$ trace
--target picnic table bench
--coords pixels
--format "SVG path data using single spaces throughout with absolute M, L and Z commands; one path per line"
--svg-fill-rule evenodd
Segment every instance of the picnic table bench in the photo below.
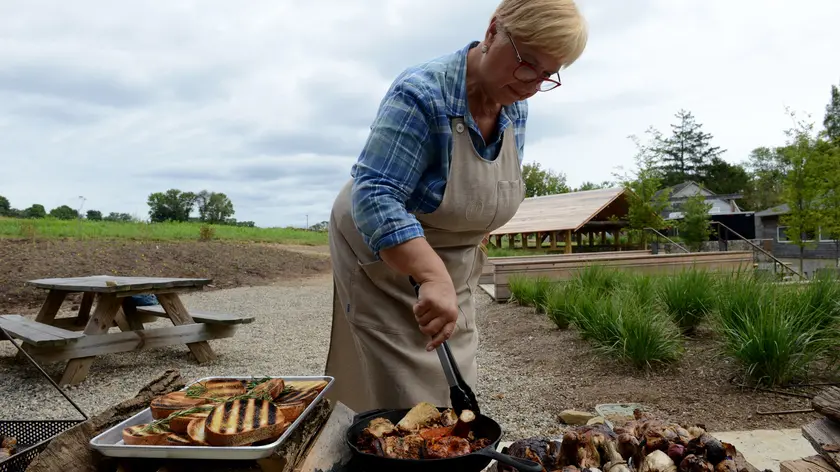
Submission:
M 85 277 L 42 279 L 26 282 L 31 286 L 48 290 L 46 299 L 34 320 L 16 314 L 0 315 L 0 324 L 12 337 L 21 341 L 22 347 L 29 355 L 40 362 L 68 361 L 58 385 L 78 384 L 85 379 L 96 356 L 100 355 L 181 344 L 186 344 L 199 363 L 207 363 L 217 358 L 208 340 L 232 337 L 239 325 L 254 322 L 254 317 L 189 311 L 182 302 L 178 294 L 202 290 L 211 280 L 207 279 L 123 277 L 101 275 Z M 77 316 L 69 318 L 55 318 L 68 293 L 83 293 Z M 161 305 L 137 307 L 131 298 L 135 295 L 154 295 Z M 146 329 L 142 323 L 168 317 L 174 326 Z M 108 332 L 114 326 L 119 328 L 120 332 Z

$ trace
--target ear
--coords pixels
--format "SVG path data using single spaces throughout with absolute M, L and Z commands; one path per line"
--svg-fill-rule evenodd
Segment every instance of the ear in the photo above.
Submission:
M 492 44 L 495 37 L 498 33 L 497 17 L 496 19 L 495 15 L 491 20 L 486 31 L 484 41 L 489 47 Z

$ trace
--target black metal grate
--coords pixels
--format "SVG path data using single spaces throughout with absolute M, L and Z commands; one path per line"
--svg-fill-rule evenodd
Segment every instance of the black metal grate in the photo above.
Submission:
M 0 436 L 11 436 L 16 438 L 18 452 L 5 460 L 0 461 L 0 472 L 24 472 L 35 457 L 46 448 L 52 438 L 70 428 L 84 421 L 82 420 L 2 420 L 0 424 Z

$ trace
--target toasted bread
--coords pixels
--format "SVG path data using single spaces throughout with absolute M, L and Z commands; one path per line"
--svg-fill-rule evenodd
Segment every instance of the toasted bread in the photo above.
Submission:
M 169 429 L 176 433 L 186 433 L 189 425 L 193 420 L 206 418 L 215 406 L 215 404 L 208 404 L 206 405 L 201 405 L 194 408 L 201 408 L 204 410 L 194 412 L 181 416 L 172 417 L 169 421 Z
M 240 395 L 245 394 L 247 390 L 243 382 L 235 379 L 211 379 L 201 382 L 197 382 L 189 386 L 187 391 L 191 397 L 198 397 L 207 399 L 213 401 L 225 401 L 233 397 Z
M 295 421 L 303 412 L 307 408 L 307 403 L 303 402 L 293 402 L 291 403 L 282 403 L 276 404 L 282 413 L 286 421 L 290 423 Z
M 284 379 L 270 379 L 257 385 L 248 392 L 257 395 L 267 394 L 271 399 L 275 399 L 284 392 L 285 386 Z
M 160 426 L 151 426 L 148 424 L 141 424 L 123 428 L 122 435 L 123 440 L 126 445 L 140 445 L 147 446 L 164 444 L 166 438 L 171 432 L 167 428 Z
M 293 388 L 275 399 L 275 403 L 282 404 L 303 403 L 307 405 L 315 399 L 319 393 L 318 391 L 313 389 L 305 390 L 300 390 Z
M 286 382 L 286 386 L 296 390 L 315 390 L 319 393 L 325 389 L 328 383 L 326 380 L 295 380 Z
M 209 403 L 210 401 L 204 398 L 197 398 L 189 397 L 185 391 L 176 391 L 165 395 L 154 398 L 150 403 L 151 414 L 154 419 L 163 419 L 176 412 L 195 407 L 200 405 Z
M 230 401 L 219 405 L 210 413 L 205 421 L 205 441 L 212 446 L 237 446 L 257 442 L 280 435 L 289 423 L 278 406 L 269 401 L 250 398 Z
M 182 434 L 172 432 L 166 436 L 163 445 L 172 446 L 194 446 L 193 442 L 190 439 L 188 435 Z
M 200 419 L 195 419 L 189 423 L 187 430 L 187 435 L 193 445 L 206 446 L 210 445 L 206 442 L 205 429 L 205 424 L 206 418 L 202 418 Z

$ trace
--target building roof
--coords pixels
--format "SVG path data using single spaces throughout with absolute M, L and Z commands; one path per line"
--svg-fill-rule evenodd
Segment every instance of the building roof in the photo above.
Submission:
M 676 185 L 671 187 L 667 187 L 659 190 L 654 194 L 654 199 L 666 192 L 669 192 L 669 196 L 677 193 L 692 184 L 699 186 L 700 185 L 695 182 L 688 180 Z
M 773 216 L 785 214 L 790 211 L 790 207 L 786 204 L 782 204 L 775 206 L 755 213 L 756 216 L 760 217 Z
M 526 198 L 515 215 L 508 223 L 490 234 L 495 235 L 552 231 L 578 230 L 600 213 L 614 201 L 625 194 L 626 190 L 622 187 L 602 189 Z

